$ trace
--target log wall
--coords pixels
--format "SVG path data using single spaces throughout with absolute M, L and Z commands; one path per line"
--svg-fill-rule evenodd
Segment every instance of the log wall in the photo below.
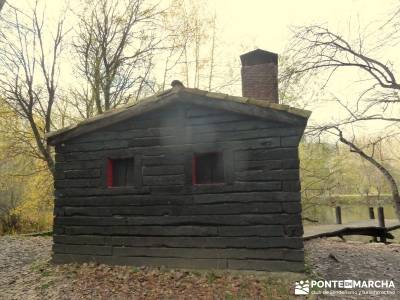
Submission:
M 163 265 L 169 267 L 200 268 L 221 268 L 284 271 L 301 271 L 304 267 L 300 196 L 298 144 L 304 129 L 242 115 L 206 108 L 181 104 L 168 107 L 116 125 L 72 139 L 56 146 L 55 210 L 53 260 L 58 263 L 92 261 L 114 264 Z M 192 153 L 218 151 L 223 152 L 225 183 L 221 185 L 192 185 Z M 135 186 L 112 188 L 106 186 L 106 165 L 107 157 L 134 155 L 135 163 Z

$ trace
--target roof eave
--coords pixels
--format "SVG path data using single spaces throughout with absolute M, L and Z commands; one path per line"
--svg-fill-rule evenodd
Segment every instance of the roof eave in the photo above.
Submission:
M 291 107 L 286 105 L 274 103 L 264 100 L 258 100 L 249 98 L 232 96 L 220 93 L 208 92 L 203 90 L 187 88 L 174 88 L 144 99 L 135 104 L 130 104 L 120 108 L 104 113 L 81 122 L 73 126 L 67 127 L 60 130 L 48 133 L 46 137 L 48 144 L 54 145 L 89 132 L 109 126 L 122 121 L 162 107 L 175 102 L 190 103 L 229 111 L 295 125 L 300 125 L 305 126 L 312 111 L 303 110 Z

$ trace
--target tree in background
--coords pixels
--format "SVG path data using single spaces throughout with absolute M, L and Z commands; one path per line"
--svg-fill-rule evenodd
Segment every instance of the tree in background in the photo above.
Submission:
M 319 202 L 320 198 L 329 198 L 334 192 L 338 185 L 336 179 L 337 173 L 341 171 L 341 161 L 337 157 L 337 153 L 333 145 L 322 143 L 314 143 L 305 141 L 300 144 L 300 158 L 301 166 L 300 164 L 303 200 L 305 205 L 303 208 L 305 210 Z
M 5 3 L 5 0 L 0 0 L 0 11 L 1 11 Z
M 55 127 L 53 122 L 52 115 L 53 108 L 57 99 L 57 94 L 59 70 L 59 58 L 63 49 L 64 31 L 64 18 L 59 19 L 54 30 L 47 27 L 44 11 L 40 9 L 38 1 L 33 7 L 24 12 L 10 5 L 6 5 L 0 18 L 1 29 L 0 36 L 0 93 L 6 103 L 19 118 L 21 122 L 25 123 L 30 130 L 17 132 L 13 138 L 26 144 L 30 150 L 30 154 L 44 161 L 52 174 L 54 170 L 54 163 L 51 153 L 51 149 L 43 136 Z
M 318 138 L 323 134 L 327 133 L 335 137 L 342 144 L 348 146 L 351 151 L 375 167 L 385 178 L 390 186 L 393 200 L 397 215 L 400 220 L 400 198 L 398 185 L 390 167 L 380 160 L 375 151 L 378 144 L 384 140 L 398 134 L 398 123 L 400 119 L 397 115 L 400 101 L 399 93 L 400 85 L 397 81 L 392 64 L 384 59 L 375 58 L 371 53 L 375 52 L 385 46 L 392 47 L 399 41 L 399 36 L 395 30 L 400 10 L 396 10 L 377 30 L 380 34 L 375 46 L 368 49 L 366 38 L 361 32 L 353 39 L 346 39 L 342 36 L 324 27 L 316 25 L 298 28 L 287 53 L 292 62 L 291 67 L 286 69 L 286 79 L 291 80 L 298 80 L 327 74 L 326 79 L 320 88 L 324 88 L 333 79 L 336 72 L 353 69 L 358 70 L 363 76 L 365 84 L 357 99 L 348 103 L 336 97 L 333 99 L 345 113 L 344 117 L 336 120 L 310 126 L 308 133 Z M 378 139 L 372 139 L 368 145 L 360 145 L 354 126 L 368 122 L 372 127 L 373 122 L 378 120 L 388 122 L 384 132 Z M 388 31 L 394 34 L 387 35 Z
M 229 92 L 240 81 L 240 77 L 234 74 L 233 68 L 238 67 L 238 57 L 231 61 L 222 55 L 221 51 L 224 47 L 219 39 L 218 19 L 216 13 L 210 10 L 206 1 L 172 0 L 170 5 L 163 15 L 163 30 L 168 33 L 166 36 L 164 51 L 158 52 L 158 63 L 165 66 L 158 71 L 162 74 L 162 78 L 158 80 L 161 91 L 169 87 L 169 81 L 176 79 L 180 79 L 187 87 L 203 89 L 213 91 L 220 91 Z
M 75 68 L 79 76 L 77 80 L 83 83 L 73 90 L 72 100 L 77 107 L 84 107 L 79 111 L 83 119 L 114 108 L 131 100 L 135 101 L 144 95 L 149 91 L 154 93 L 154 84 L 150 75 L 153 70 L 153 59 L 155 52 L 160 45 L 161 35 L 157 34 L 158 22 L 161 12 L 156 5 L 150 5 L 142 0 L 127 0 L 123 1 L 109 0 L 103 0 L 94 2 L 88 1 L 84 11 L 80 16 L 76 37 L 73 42 L 74 52 L 79 60 Z
M 22 122 L 20 117 L 0 98 L 0 234 L 7 232 L 17 232 L 38 231 L 48 229 L 52 222 L 52 198 L 53 193 L 51 175 L 44 161 L 35 157 L 31 152 L 35 152 L 25 141 L 30 138 L 34 145 L 34 138 L 30 131 L 28 126 Z M 18 137 L 25 131 L 25 135 L 22 140 Z

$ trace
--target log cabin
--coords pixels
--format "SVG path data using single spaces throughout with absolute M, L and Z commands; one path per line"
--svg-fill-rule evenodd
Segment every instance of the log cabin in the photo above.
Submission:
M 241 56 L 242 97 L 183 87 L 182 82 L 174 81 L 171 89 L 91 118 L 73 126 L 50 133 L 47 137 L 47 142 L 55 147 L 55 194 L 53 259 L 54 263 L 93 262 L 111 264 L 164 266 L 174 268 L 195 268 L 282 271 L 300 271 L 304 270 L 298 147 L 311 112 L 280 104 L 278 100 L 278 54 L 258 49 Z

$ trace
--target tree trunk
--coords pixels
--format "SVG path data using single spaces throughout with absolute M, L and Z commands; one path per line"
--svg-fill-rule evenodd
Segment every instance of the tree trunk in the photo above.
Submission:
M 340 142 L 349 146 L 352 151 L 356 153 L 376 167 L 380 171 L 384 177 L 388 182 L 391 190 L 393 203 L 394 205 L 397 217 L 400 221 L 400 197 L 398 187 L 395 179 L 389 171 L 380 163 L 371 156 L 366 154 L 365 152 L 354 144 L 343 137 L 342 131 L 337 128 L 335 129 L 340 133 L 338 134 Z
M 0 12 L 2 10 L 3 6 L 4 5 L 6 1 L 4 0 L 0 0 Z

